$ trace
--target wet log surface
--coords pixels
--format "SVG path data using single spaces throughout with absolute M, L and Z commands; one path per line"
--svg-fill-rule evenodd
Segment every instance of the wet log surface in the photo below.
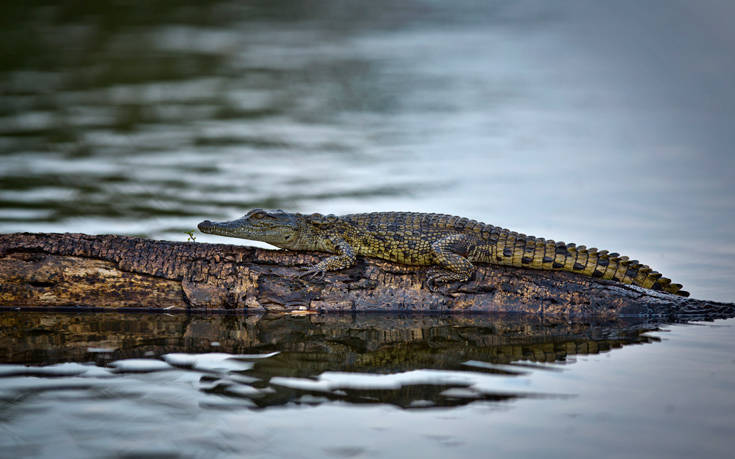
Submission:
M 299 278 L 300 268 L 311 265 L 323 258 L 325 254 L 269 250 L 233 245 L 161 241 L 113 235 L 15 233 L 0 235 L 0 307 L 41 308 L 71 308 L 179 310 L 313 311 L 318 312 L 349 311 L 456 312 L 481 311 L 518 312 L 551 315 L 588 315 L 617 316 L 621 315 L 670 316 L 709 319 L 735 316 L 735 304 L 696 300 L 572 274 L 488 265 L 480 265 L 471 281 L 460 284 L 450 284 L 432 293 L 425 285 L 426 267 L 408 267 L 374 259 L 359 258 L 357 265 L 344 271 L 328 273 L 323 282 Z

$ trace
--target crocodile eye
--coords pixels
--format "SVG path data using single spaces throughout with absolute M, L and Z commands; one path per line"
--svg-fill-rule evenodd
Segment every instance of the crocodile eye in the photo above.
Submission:
M 255 219 L 262 219 L 267 216 L 267 213 L 262 211 L 257 211 L 259 212 L 255 212 L 250 215 L 250 218 Z

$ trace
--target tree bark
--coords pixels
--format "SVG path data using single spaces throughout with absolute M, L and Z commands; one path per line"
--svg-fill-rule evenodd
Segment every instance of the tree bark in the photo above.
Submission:
M 469 282 L 447 285 L 432 293 L 424 284 L 427 267 L 409 267 L 374 259 L 359 258 L 356 266 L 342 271 L 328 273 L 322 282 L 299 278 L 300 268 L 317 263 L 325 254 L 262 249 L 232 245 L 161 241 L 114 235 L 16 233 L 0 235 L 0 307 L 174 310 L 227 310 L 313 312 L 354 311 L 450 312 L 489 311 L 558 315 L 635 316 L 685 316 L 689 318 L 708 319 L 735 316 L 735 304 L 697 300 L 559 271 L 544 271 L 482 264 Z

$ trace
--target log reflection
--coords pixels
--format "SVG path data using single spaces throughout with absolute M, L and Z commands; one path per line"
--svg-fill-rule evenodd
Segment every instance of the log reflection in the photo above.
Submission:
M 30 313 L 0 312 L 0 362 L 42 365 L 72 361 L 133 358 L 175 352 L 195 353 L 209 352 L 247 353 L 281 351 L 281 362 L 290 355 L 299 356 L 300 364 L 288 365 L 295 374 L 302 365 L 308 366 L 307 372 L 322 370 L 377 371 L 385 372 L 418 368 L 449 368 L 456 360 L 477 358 L 496 363 L 509 363 L 520 360 L 540 362 L 558 362 L 576 354 L 596 353 L 632 343 L 650 342 L 651 338 L 640 334 L 657 327 L 654 323 L 633 319 L 621 319 L 606 321 L 575 321 L 547 319 L 524 315 L 403 316 L 394 314 L 316 315 L 302 317 L 261 315 L 212 315 L 105 313 L 79 314 L 35 312 Z M 309 355 L 314 355 L 314 363 L 303 363 Z
M 471 383 L 452 380 L 452 375 L 493 375 L 510 378 L 532 371 L 559 369 L 538 364 L 573 361 L 576 355 L 600 353 L 630 344 L 651 342 L 656 339 L 643 333 L 656 328 L 655 324 L 631 319 L 618 319 L 604 322 L 553 320 L 523 315 L 455 315 L 447 316 L 378 314 L 290 316 L 286 315 L 211 315 L 106 313 L 86 314 L 1 312 L 0 317 L 0 362 L 35 366 L 72 362 L 93 362 L 102 368 L 117 360 L 135 358 L 155 359 L 170 353 L 198 354 L 203 353 L 256 354 L 279 353 L 272 357 L 254 360 L 252 369 L 231 376 L 202 371 L 200 391 L 229 397 L 250 398 L 257 408 L 298 402 L 308 404 L 337 399 L 357 403 L 388 403 L 403 407 L 448 406 L 468 403 L 473 400 L 502 400 L 530 395 L 499 392 L 465 393 Z M 341 378 L 344 374 L 369 377 L 366 383 L 324 381 L 323 375 Z M 402 381 L 392 382 L 397 374 Z

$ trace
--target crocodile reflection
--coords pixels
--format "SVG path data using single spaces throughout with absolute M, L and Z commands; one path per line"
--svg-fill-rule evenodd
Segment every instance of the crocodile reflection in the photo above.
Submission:
M 462 405 L 477 400 L 504 400 L 540 394 L 486 390 L 479 392 L 472 389 L 478 377 L 512 378 L 534 371 L 551 371 L 562 367 L 548 364 L 573 361 L 575 356 L 603 352 L 629 344 L 650 342 L 657 339 L 642 333 L 656 328 L 656 324 L 629 319 L 600 322 L 572 322 L 521 315 L 409 316 L 375 314 L 308 316 L 202 315 L 132 314 L 117 313 L 83 314 L 1 312 L 0 317 L 0 362 L 35 366 L 74 362 L 92 362 L 107 368 L 112 362 L 130 358 L 166 359 L 166 355 L 217 353 L 273 356 L 255 359 L 248 370 L 225 374 L 201 370 L 200 390 L 228 397 L 248 398 L 256 408 L 294 403 L 313 404 L 338 399 L 352 403 L 385 403 L 407 408 Z

